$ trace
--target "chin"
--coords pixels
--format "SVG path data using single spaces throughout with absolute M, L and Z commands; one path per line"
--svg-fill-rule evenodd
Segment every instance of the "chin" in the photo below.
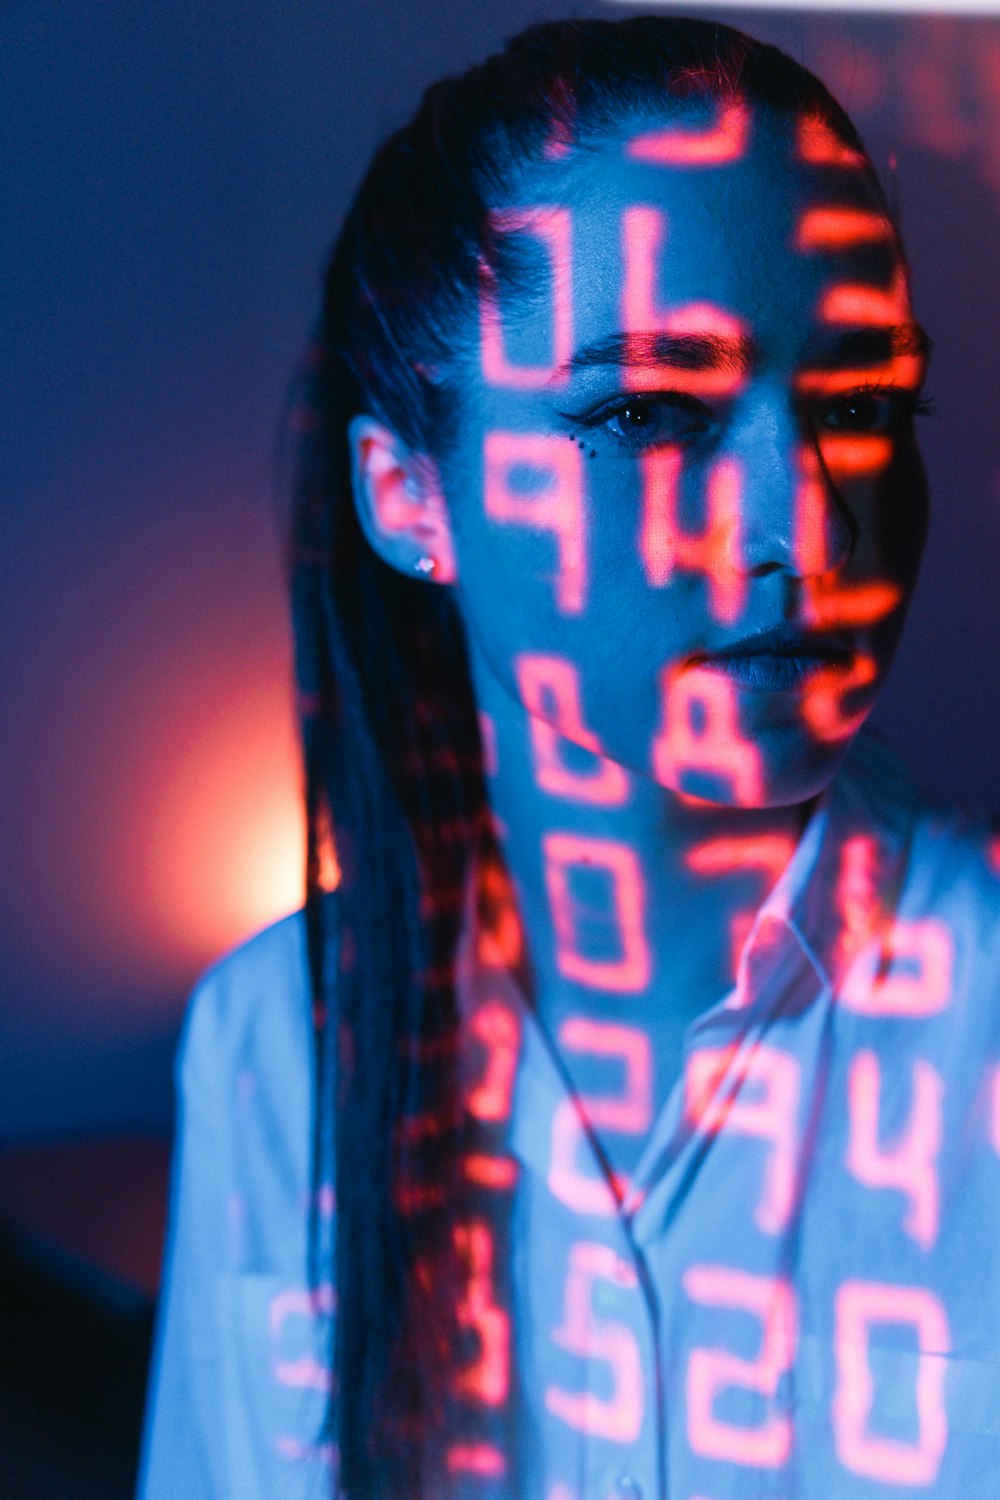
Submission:
M 835 741 L 823 742 L 799 733 L 796 744 L 783 745 L 765 756 L 767 767 L 766 775 L 767 799 L 763 805 L 774 807 L 793 806 L 812 800 L 824 792 L 837 774 L 858 732 L 859 726 L 852 733 Z
M 764 737 L 760 743 L 744 745 L 725 770 L 688 765 L 674 775 L 655 778 L 691 806 L 758 810 L 796 806 L 810 801 L 823 793 L 835 777 L 858 731 L 832 742 L 821 742 L 807 735 L 800 727 L 798 733 Z

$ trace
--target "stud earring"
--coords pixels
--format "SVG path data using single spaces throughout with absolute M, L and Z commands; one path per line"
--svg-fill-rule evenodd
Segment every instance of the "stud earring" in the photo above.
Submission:
M 422 575 L 429 578 L 434 575 L 437 567 L 437 561 L 432 557 L 425 555 L 418 558 L 414 565 L 416 571 Z

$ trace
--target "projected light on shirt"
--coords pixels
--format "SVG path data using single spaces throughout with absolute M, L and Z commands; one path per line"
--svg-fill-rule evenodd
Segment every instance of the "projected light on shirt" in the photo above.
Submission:
M 967 1018 L 967 946 L 906 880 L 914 817 L 895 806 L 863 744 L 836 774 L 875 700 L 912 582 L 901 537 L 920 508 L 908 455 L 928 349 L 912 311 L 894 233 L 857 155 L 815 118 L 797 119 L 781 140 L 791 189 L 769 200 L 760 296 L 702 246 L 719 226 L 701 209 L 742 191 L 740 226 L 773 179 L 751 159 L 762 122 L 738 100 L 702 119 L 634 130 L 613 143 L 620 197 L 560 203 L 551 181 L 574 163 L 573 140 L 554 133 L 544 195 L 494 212 L 479 272 L 478 369 L 486 412 L 463 497 L 466 527 L 486 535 L 484 583 L 513 581 L 484 627 L 520 721 L 480 708 L 488 776 L 531 798 L 530 853 L 510 865 L 534 885 L 525 899 L 496 852 L 484 854 L 470 883 L 460 978 L 464 1095 L 472 1145 L 461 1166 L 475 1205 L 454 1246 L 465 1269 L 454 1393 L 462 1418 L 447 1465 L 472 1495 L 510 1479 L 496 1420 L 516 1398 L 535 1437 L 530 1500 L 602 1500 L 611 1495 L 824 1500 L 835 1494 L 945 1493 L 970 1460 L 959 1390 L 976 1380 L 977 1310 L 960 1290 L 977 1209 L 965 1207 L 964 1181 L 975 1170 L 979 1200 L 1000 1188 L 997 1049 L 977 1046 L 956 1066 Z M 676 1059 L 659 1011 L 684 1011 L 685 993 L 665 993 L 664 917 L 652 896 L 663 889 L 692 904 L 707 892 L 718 911 L 717 1001 L 689 1017 Z M 668 883 L 655 884 L 653 848 L 630 836 L 629 817 L 651 788 L 682 808 L 688 837 Z M 276 1453 L 324 1453 L 289 1398 L 299 1373 L 286 1321 L 272 1358 Z M 536 1010 L 526 990 L 533 902 L 551 930 L 552 1011 Z M 514 243 L 539 271 L 528 318 L 502 269 Z M 442 1200 L 433 1175 L 396 1186 L 404 1213 Z M 581 274 L 587 234 L 605 247 L 604 276 Z M 420 1115 L 399 1128 L 433 1137 L 443 1122 Z M 806 796 L 802 766 L 824 770 Z

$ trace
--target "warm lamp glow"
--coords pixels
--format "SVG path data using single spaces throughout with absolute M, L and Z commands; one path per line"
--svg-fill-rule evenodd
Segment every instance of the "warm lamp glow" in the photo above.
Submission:
M 144 903 L 161 935 L 201 959 L 214 955 L 302 904 L 304 837 L 297 745 L 290 707 L 281 690 L 268 686 L 213 706 L 151 792 Z

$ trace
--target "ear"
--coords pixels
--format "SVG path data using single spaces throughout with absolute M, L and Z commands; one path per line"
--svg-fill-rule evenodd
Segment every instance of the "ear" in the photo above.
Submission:
M 434 463 L 428 456 L 412 454 L 388 427 L 367 415 L 356 415 L 348 424 L 353 494 L 360 523 L 370 545 L 388 565 L 407 576 L 427 578 L 439 583 L 455 583 L 457 573 L 450 520 Z M 433 569 L 417 566 L 419 560 L 432 559 Z

